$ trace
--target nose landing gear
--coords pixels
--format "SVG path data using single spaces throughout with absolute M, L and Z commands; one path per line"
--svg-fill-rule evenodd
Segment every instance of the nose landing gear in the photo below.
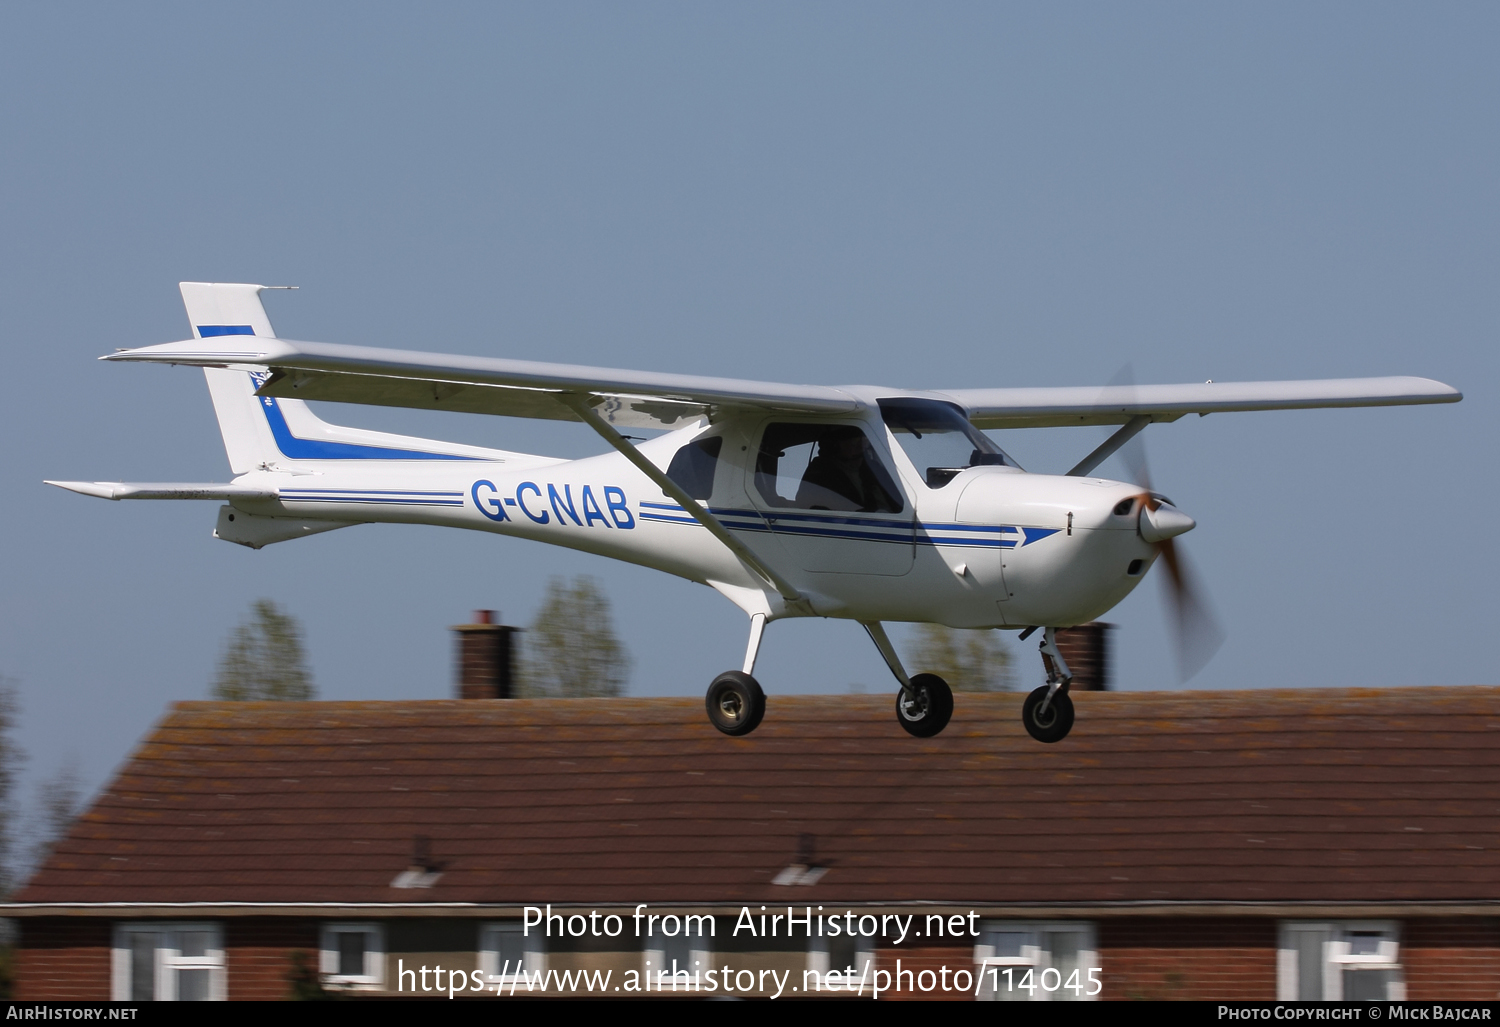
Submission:
M 1030 735 L 1039 742 L 1054 743 L 1068 736 L 1074 722 L 1074 708 L 1067 691 L 1073 677 L 1055 642 L 1055 628 L 1045 628 L 1044 639 L 1040 647 L 1044 663 L 1048 671 L 1048 683 L 1032 691 L 1023 704 L 1022 713 L 1023 724 Z

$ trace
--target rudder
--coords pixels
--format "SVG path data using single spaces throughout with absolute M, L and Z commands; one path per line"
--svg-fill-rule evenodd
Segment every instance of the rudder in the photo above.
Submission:
M 276 460 L 279 452 L 254 394 L 256 386 L 249 372 L 225 368 L 205 368 L 204 372 L 215 409 L 232 472 L 239 475 Z M 260 298 L 264 286 L 253 284 L 182 282 L 179 286 L 195 339 L 233 335 L 249 335 L 271 338 L 275 335 Z

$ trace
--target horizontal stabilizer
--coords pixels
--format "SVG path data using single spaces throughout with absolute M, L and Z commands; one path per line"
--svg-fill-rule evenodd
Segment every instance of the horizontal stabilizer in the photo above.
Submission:
M 273 489 L 237 485 L 228 483 L 137 483 L 115 482 L 77 482 L 48 480 L 44 483 L 86 495 L 113 500 L 134 499 L 217 500 L 246 499 L 275 499 L 278 493 Z

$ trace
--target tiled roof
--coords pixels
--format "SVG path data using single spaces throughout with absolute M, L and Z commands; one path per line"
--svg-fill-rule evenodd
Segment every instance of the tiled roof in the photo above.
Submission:
M 1342 902 L 1492 902 L 1500 899 L 1500 687 L 1076 694 L 1077 724 L 1070 738 L 1051 746 L 1033 742 L 1019 724 L 1020 694 L 960 695 L 952 725 L 934 740 L 911 739 L 895 723 L 892 696 L 770 697 L 765 723 L 748 738 L 725 738 L 707 724 L 699 699 L 652 699 L 176 704 L 21 893 L 18 902 L 692 902 Z M 443 873 L 429 890 L 390 887 L 411 861 L 415 835 L 426 835 Z M 830 868 L 816 885 L 794 888 L 770 883 L 796 856 L 802 834 L 815 836 L 816 861 Z

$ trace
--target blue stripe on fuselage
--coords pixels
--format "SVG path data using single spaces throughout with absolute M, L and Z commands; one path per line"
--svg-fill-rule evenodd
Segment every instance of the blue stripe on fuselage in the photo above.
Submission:
M 917 522 L 915 538 L 911 533 L 912 523 L 819 513 L 766 512 L 714 507 L 709 510 L 728 528 L 745 531 L 941 547 L 1018 549 L 1056 534 L 1062 529 L 1049 528 L 931 522 Z M 663 522 L 696 523 L 677 503 L 640 502 L 643 519 Z M 886 533 L 852 530 L 839 525 L 894 529 Z

